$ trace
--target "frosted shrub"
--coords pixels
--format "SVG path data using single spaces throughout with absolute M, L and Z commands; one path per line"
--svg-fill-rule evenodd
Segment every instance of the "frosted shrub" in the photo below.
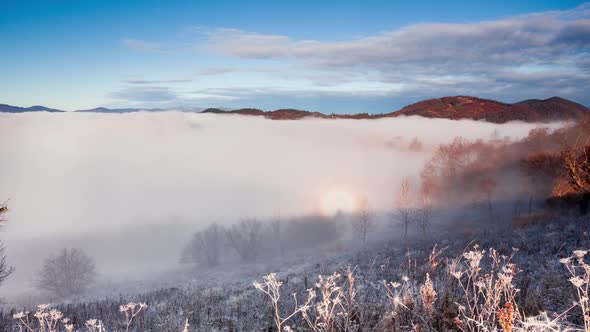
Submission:
M 36 332 L 56 332 L 60 331 L 60 324 L 67 331 L 69 332 L 74 330 L 74 326 L 69 323 L 69 319 L 63 318 L 63 314 L 59 311 L 55 309 L 50 309 L 49 304 L 38 305 L 36 312 L 33 314 L 27 311 L 14 314 L 12 318 L 16 320 L 19 331 Z
M 405 327 L 409 329 L 418 330 L 421 328 L 420 324 L 426 327 L 430 330 L 433 330 L 431 322 L 437 295 L 432 280 L 427 272 L 424 283 L 419 287 L 419 291 L 416 292 L 417 285 L 410 281 L 409 277 L 403 276 L 400 282 L 383 282 L 385 289 L 385 293 L 389 301 L 391 310 L 389 314 L 384 316 L 381 322 L 387 329 L 395 329 L 399 327 Z M 390 326 L 392 323 L 398 326 Z
M 356 278 L 353 269 L 349 266 L 344 273 L 344 277 L 339 273 L 336 272 L 329 276 L 319 276 L 316 284 L 319 294 L 317 303 L 309 311 L 304 313 L 304 317 L 310 329 L 316 332 L 351 331 L 357 327 L 353 321 L 356 309 L 356 300 L 357 290 L 355 286 Z
M 519 315 L 514 298 L 519 290 L 512 284 L 516 273 L 516 267 L 511 262 L 515 249 L 510 256 L 500 255 L 495 249 L 490 249 L 488 254 L 485 250 L 480 250 L 476 244 L 471 251 L 465 253 L 450 264 L 449 272 L 457 281 L 462 291 L 463 301 L 458 304 L 459 316 L 456 320 L 457 327 L 463 331 L 480 331 L 485 332 L 497 330 L 499 324 L 505 332 L 511 331 Z M 482 261 L 487 257 L 490 261 L 489 267 L 482 267 Z
M 337 316 L 340 312 L 343 299 L 342 296 L 342 290 L 340 286 L 338 286 L 337 282 L 342 276 L 336 272 L 331 275 L 326 277 L 320 275 L 316 287 L 318 288 L 320 296 L 319 301 L 315 306 L 313 311 L 314 319 L 308 313 L 304 313 L 304 317 L 308 323 L 309 327 L 314 331 L 318 332 L 322 331 L 335 331 L 337 323 L 336 322 Z
M 265 294 L 269 300 L 273 310 L 273 320 L 278 332 L 291 330 L 289 326 L 285 324 L 297 314 L 301 312 L 303 313 L 309 309 L 311 303 L 315 296 L 315 293 L 312 289 L 308 290 L 308 295 L 306 300 L 302 305 L 298 306 L 296 294 L 293 294 L 295 302 L 295 306 L 291 313 L 283 317 L 280 312 L 280 301 L 281 297 L 280 288 L 283 284 L 281 280 L 277 280 L 275 272 L 263 277 L 263 283 L 255 282 L 253 283 L 254 287 Z
M 95 319 L 89 319 L 91 320 L 87 320 L 85 324 L 89 332 L 106 332 L 106 330 L 102 321 Z
M 345 331 L 349 331 L 353 329 L 354 325 L 352 319 L 353 321 L 353 316 L 356 309 L 356 303 L 355 303 L 357 292 L 355 285 L 356 278 L 353 270 L 349 265 L 346 271 L 345 280 L 345 284 L 343 288 L 344 303 L 342 315 L 344 320 L 343 327 Z
M 576 250 L 571 257 L 563 258 L 560 261 L 567 269 L 571 276 L 569 279 L 570 283 L 574 286 L 577 295 L 578 301 L 574 303 L 574 306 L 579 307 L 583 316 L 584 327 L 586 331 L 590 331 L 590 302 L 589 298 L 590 272 L 590 266 L 584 260 L 584 259 L 588 252 L 587 250 Z
M 437 294 L 435 290 L 432 282 L 428 273 L 426 275 L 426 279 L 424 283 L 420 288 L 420 295 L 421 299 L 425 312 L 428 316 L 432 315 L 434 303 L 436 299 Z
M 383 322 L 388 322 L 392 321 L 401 324 L 403 314 L 411 312 L 414 300 L 411 294 L 408 278 L 404 276 L 402 279 L 403 283 L 397 282 L 383 282 L 386 291 L 386 295 L 390 303 L 391 311 L 387 316 L 383 318 Z M 388 323 L 384 323 L 382 324 L 388 325 Z M 395 326 L 391 327 L 395 329 Z
M 280 312 L 280 289 L 282 282 L 276 279 L 276 275 L 272 273 L 264 277 L 262 283 L 254 282 L 255 288 L 266 294 L 273 310 L 273 319 L 278 331 L 290 331 L 291 327 L 285 324 L 289 319 L 293 318 L 296 314 L 301 313 L 310 330 L 317 332 L 348 331 L 354 330 L 355 326 L 353 319 L 356 308 L 355 300 L 357 293 L 355 286 L 356 277 L 352 268 L 348 267 L 345 272 L 344 277 L 339 273 L 334 273 L 328 276 L 319 276 L 318 281 L 315 285 L 317 292 L 312 289 L 308 289 L 307 297 L 305 303 L 298 305 L 296 296 L 293 294 L 295 301 L 295 307 L 288 316 L 283 317 Z
M 63 313 L 55 309 L 51 309 L 49 304 L 38 305 L 36 312 L 33 314 L 27 311 L 15 313 L 12 318 L 16 321 L 19 332 L 58 332 L 62 331 L 71 332 L 77 331 L 74 325 L 70 323 L 70 318 L 63 318 Z M 119 311 L 125 313 L 126 321 L 126 331 L 130 331 L 129 330 L 134 318 L 148 306 L 144 303 L 138 303 L 131 302 L 120 306 Z M 86 331 L 91 332 L 107 332 L 103 322 L 97 319 L 90 319 L 85 322 Z M 188 321 L 187 321 L 183 332 L 188 332 Z
M 132 323 L 134 318 L 146 308 L 147 308 L 147 304 L 140 302 L 141 303 L 130 302 L 128 303 L 120 306 L 119 311 L 124 313 L 125 314 L 126 322 L 126 332 L 130 330 L 129 329 Z

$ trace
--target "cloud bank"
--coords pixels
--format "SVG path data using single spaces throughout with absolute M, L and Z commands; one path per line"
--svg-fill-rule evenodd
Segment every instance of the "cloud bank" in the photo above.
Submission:
M 542 12 L 496 20 L 470 23 L 424 23 L 405 26 L 398 29 L 347 40 L 318 40 L 294 39 L 289 36 L 222 28 L 199 31 L 207 37 L 205 41 L 195 45 L 195 50 L 247 61 L 253 60 L 269 64 L 268 73 L 274 84 L 257 85 L 248 84 L 201 88 L 198 92 L 205 93 L 210 89 L 224 89 L 224 96 L 244 99 L 268 96 L 279 90 L 284 97 L 305 90 L 304 96 L 356 95 L 380 97 L 401 97 L 409 95 L 425 97 L 462 94 L 492 97 L 513 101 L 520 99 L 558 95 L 588 102 L 584 89 L 590 84 L 590 43 L 590 5 L 585 4 L 571 10 Z M 216 68 L 201 71 L 221 75 L 227 73 L 236 74 L 235 68 Z M 241 71 L 251 71 L 261 74 L 256 67 L 249 68 L 241 67 Z
M 359 199 L 366 199 L 374 209 L 385 211 L 392 208 L 399 182 L 407 176 L 415 177 L 438 144 L 451 142 L 458 134 L 469 139 L 507 136 L 516 139 L 526 136 L 536 124 L 512 123 L 501 125 L 471 121 L 456 121 L 415 117 L 375 120 L 326 120 L 274 121 L 253 117 L 172 112 L 152 113 L 125 114 L 65 113 L 56 114 L 44 113 L 0 114 L 0 154 L 4 157 L 0 167 L 0 200 L 9 199 L 9 224 L 0 235 L 7 246 L 9 259 L 18 270 L 2 288 L 14 291 L 31 286 L 32 279 L 45 256 L 63 246 L 81 247 L 98 260 L 99 269 L 111 277 L 118 275 L 137 275 L 141 269 L 157 272 L 168 266 L 177 264 L 180 251 L 193 231 L 211 222 L 234 222 L 246 217 L 268 218 L 279 213 L 285 217 L 321 213 L 322 196 L 328 191 L 344 190 Z M 424 149 L 417 151 L 408 148 L 416 136 L 422 143 Z
M 459 135 L 468 138 L 489 138 L 492 134 L 517 138 L 525 135 L 536 125 L 519 123 L 504 126 L 478 122 L 415 118 L 402 118 L 364 121 L 329 120 L 273 121 L 259 118 L 169 112 L 165 113 L 105 114 L 45 114 L 1 115 L 0 131 L 5 138 L 0 141 L 0 152 L 5 158 L 0 167 L 1 197 L 10 198 L 12 213 L 8 237 L 67 231 L 92 231 L 109 227 L 158 221 L 172 217 L 183 218 L 191 222 L 208 222 L 212 220 L 233 220 L 246 216 L 269 216 L 278 210 L 287 215 L 315 213 L 321 192 L 340 185 L 371 201 L 376 208 L 388 208 L 399 180 L 408 175 L 415 175 L 433 148 Z M 402 148 L 417 136 L 427 148 L 420 152 L 408 152 Z

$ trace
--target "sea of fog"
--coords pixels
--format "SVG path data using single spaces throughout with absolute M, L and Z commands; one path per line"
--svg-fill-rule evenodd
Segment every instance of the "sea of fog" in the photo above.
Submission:
M 44 113 L 0 114 L 0 200 L 8 200 L 8 223 L 0 235 L 6 247 L 9 261 L 17 270 L 0 288 L 3 295 L 21 293 L 34 287 L 36 273 L 41 267 L 44 258 L 62 247 L 79 247 L 94 258 L 103 279 L 132 278 L 174 267 L 178 264 L 181 249 L 194 231 L 210 222 L 230 223 L 246 217 L 268 218 L 275 215 L 288 216 L 332 213 L 335 208 L 352 209 L 348 201 L 339 206 L 338 195 L 326 200 L 330 192 L 346 193 L 346 199 L 366 200 L 374 210 L 391 210 L 401 180 L 407 177 L 417 177 L 424 163 L 439 144 L 451 142 L 457 136 L 473 139 L 503 138 L 520 139 L 540 125 L 523 123 L 498 124 L 414 117 L 372 120 L 320 120 L 277 121 L 245 116 L 164 112 L 159 113 L 102 114 L 84 113 Z M 415 137 L 421 142 L 421 149 L 411 146 Z

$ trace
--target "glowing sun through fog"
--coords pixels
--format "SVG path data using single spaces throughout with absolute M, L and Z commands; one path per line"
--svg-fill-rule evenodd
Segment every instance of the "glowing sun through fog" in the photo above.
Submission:
M 332 216 L 340 212 L 345 213 L 352 213 L 356 211 L 358 206 L 358 199 L 356 195 L 349 190 L 342 188 L 331 188 L 323 193 L 320 198 L 320 211 L 322 215 L 328 216 Z

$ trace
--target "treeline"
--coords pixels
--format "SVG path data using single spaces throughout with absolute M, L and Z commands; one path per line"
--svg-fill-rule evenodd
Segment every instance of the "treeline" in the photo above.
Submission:
M 449 144 L 440 145 L 421 171 L 416 187 L 414 200 L 418 205 L 427 202 L 434 208 L 469 206 L 480 207 L 488 211 L 493 219 L 497 203 L 511 202 L 514 217 L 533 213 L 537 206 L 560 206 L 569 208 L 574 204 L 583 215 L 587 213 L 590 200 L 590 117 L 575 123 L 553 131 L 546 128 L 533 129 L 526 138 L 515 143 L 507 139 L 498 138 L 487 141 L 479 140 L 472 141 L 459 137 Z M 400 194 L 407 190 L 408 183 L 401 183 Z
M 266 222 L 255 219 L 244 219 L 232 225 L 226 226 L 216 223 L 212 223 L 194 234 L 182 253 L 181 261 L 187 263 L 193 263 L 204 266 L 211 267 L 216 266 L 224 262 L 238 260 L 249 261 L 270 257 L 280 257 L 288 253 L 321 245 L 332 244 L 344 237 L 346 230 L 341 221 L 339 215 L 333 217 L 309 216 L 284 220 L 278 217 Z

